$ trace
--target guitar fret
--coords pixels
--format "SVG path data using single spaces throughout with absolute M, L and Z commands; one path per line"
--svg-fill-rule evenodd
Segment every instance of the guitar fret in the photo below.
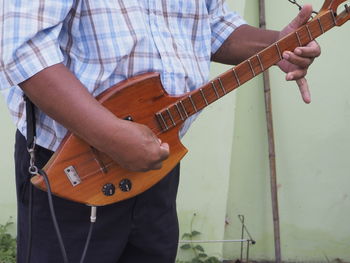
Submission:
M 255 72 L 251 63 L 250 59 L 247 60 L 250 68 L 254 77 L 256 76 Z
M 333 12 L 331 10 L 330 14 L 331 12 L 333 22 L 335 27 L 336 24 L 337 26 L 336 19 Z
M 197 107 L 196 107 L 194 102 L 192 98 L 192 95 L 189 95 L 188 98 L 189 98 L 192 105 L 196 113 L 197 111 L 198 113 Z
M 181 112 L 177 103 L 175 105 L 178 112 L 182 121 L 184 121 L 184 118 Z
M 163 119 L 162 113 L 157 113 L 156 115 L 159 121 L 163 123 L 163 125 L 165 128 L 165 130 L 168 130 L 169 128 L 166 123 L 164 117 Z
M 279 42 L 275 43 L 275 46 L 278 52 L 280 59 L 281 61 L 283 59 L 280 48 L 279 47 L 278 43 Z
M 185 108 L 182 100 L 181 99 L 180 104 L 186 116 L 187 119 L 189 117 Z
M 209 105 L 207 100 L 205 96 L 202 88 L 201 87 L 200 92 L 205 102 L 206 106 L 208 106 Z
M 310 40 L 313 40 L 311 32 L 309 28 L 309 26 L 307 23 L 306 27 Z
M 219 83 L 221 88 L 222 89 L 224 94 L 226 94 L 227 93 L 220 78 L 218 78 Z
M 232 70 L 234 74 L 236 81 L 239 87 L 241 85 L 240 81 L 236 72 L 235 68 L 232 69 Z
M 313 21 L 309 22 L 291 34 L 272 44 L 265 50 L 259 52 L 244 61 L 235 67 L 231 68 L 232 72 L 228 71 L 194 91 L 186 94 L 170 106 L 165 106 L 162 111 L 156 114 L 158 129 L 164 132 L 177 126 L 185 121 L 189 117 L 199 112 L 204 108 L 241 85 L 250 79 L 257 76 L 261 73 L 266 71 L 267 69 L 278 61 L 283 60 L 284 54 L 287 50 L 292 50 L 304 46 L 306 43 L 322 34 L 332 27 L 332 18 L 334 24 L 337 25 L 337 15 L 330 10 L 324 15 L 319 15 Z
M 168 107 L 166 110 L 172 122 L 174 127 L 176 126 L 176 124 L 170 111 Z
M 325 32 L 321 22 L 319 17 L 317 20 L 321 30 L 322 34 Z
M 260 58 L 260 56 L 258 53 L 256 56 L 259 62 L 262 72 L 264 71 L 264 67 Z
M 299 46 L 303 46 L 302 45 L 299 35 L 298 31 L 295 32 L 299 45 Z
M 220 97 L 217 90 L 215 85 L 213 81 L 211 83 L 215 93 L 218 99 L 220 98 Z

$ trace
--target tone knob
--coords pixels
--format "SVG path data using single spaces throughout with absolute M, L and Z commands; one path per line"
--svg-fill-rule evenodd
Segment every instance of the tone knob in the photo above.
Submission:
M 110 183 L 105 184 L 102 188 L 102 191 L 104 195 L 109 196 L 110 196 L 114 195 L 115 191 L 115 187 L 114 184 Z
M 132 182 L 128 179 L 124 179 L 120 181 L 119 185 L 120 189 L 124 192 L 128 192 L 131 191 L 132 186 Z

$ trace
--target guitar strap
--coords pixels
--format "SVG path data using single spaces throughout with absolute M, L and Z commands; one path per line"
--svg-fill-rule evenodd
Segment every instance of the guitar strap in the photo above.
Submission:
M 36 128 L 35 109 L 34 105 L 28 97 L 24 93 L 23 97 L 26 105 L 26 119 L 27 129 L 26 133 L 27 133 L 26 139 L 27 143 L 27 149 L 30 156 L 30 163 L 29 172 L 32 176 L 31 167 L 35 166 L 34 161 L 35 163 L 35 152 L 34 154 L 35 146 Z M 29 202 L 28 200 L 29 205 L 28 214 L 29 212 L 28 219 L 28 242 L 26 254 L 26 263 L 29 263 L 31 260 L 32 234 L 32 222 L 33 200 L 33 186 L 29 181 Z
M 33 149 L 35 145 L 36 129 L 35 111 L 35 107 L 31 100 L 24 94 L 24 99 L 26 106 L 26 113 L 27 133 L 27 148 L 29 149 Z

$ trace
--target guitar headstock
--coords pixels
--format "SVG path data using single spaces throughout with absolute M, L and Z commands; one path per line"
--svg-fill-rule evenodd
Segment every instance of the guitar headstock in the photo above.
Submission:
M 335 18 L 336 25 L 339 26 L 340 26 L 350 19 L 350 1 L 348 0 L 325 0 L 325 1 L 319 13 L 323 13 L 321 12 L 332 10 Z M 338 10 L 342 9 L 341 4 L 343 4 L 344 9 L 343 11 L 339 13 Z

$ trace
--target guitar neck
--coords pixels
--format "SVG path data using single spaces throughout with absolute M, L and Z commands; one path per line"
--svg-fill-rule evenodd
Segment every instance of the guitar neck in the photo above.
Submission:
M 213 103 L 251 79 L 263 72 L 283 59 L 282 56 L 283 52 L 288 50 L 291 51 L 297 47 L 304 46 L 335 26 L 336 22 L 333 12 L 330 10 L 321 14 L 303 26 L 253 56 L 227 71 L 198 89 L 187 94 L 175 103 L 164 109 L 156 114 L 157 119 L 161 127 L 162 131 L 166 131 L 178 125 L 180 125 L 189 117 Z

